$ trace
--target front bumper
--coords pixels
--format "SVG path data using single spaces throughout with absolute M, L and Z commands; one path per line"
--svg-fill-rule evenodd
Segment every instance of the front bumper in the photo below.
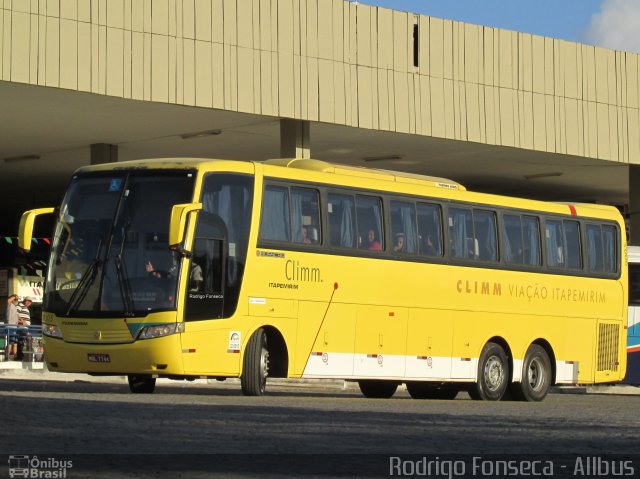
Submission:
M 45 360 L 50 371 L 76 373 L 88 373 L 122 375 L 129 374 L 182 375 L 184 371 L 181 348 L 181 334 L 173 334 L 165 337 L 142 340 L 124 344 L 93 344 L 69 343 L 59 339 L 44 337 Z M 109 362 L 94 362 L 89 360 L 89 355 L 108 355 Z

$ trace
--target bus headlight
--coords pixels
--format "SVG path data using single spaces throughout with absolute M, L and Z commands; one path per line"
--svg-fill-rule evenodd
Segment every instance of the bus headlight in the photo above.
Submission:
M 55 325 L 51 324 L 43 324 L 42 327 L 42 333 L 47 336 L 61 339 L 63 338 L 62 333 L 59 328 Z
M 184 332 L 184 323 L 169 323 L 171 324 L 152 325 L 144 327 L 140 332 L 137 339 L 148 339 L 166 336 L 173 334 L 180 333 Z

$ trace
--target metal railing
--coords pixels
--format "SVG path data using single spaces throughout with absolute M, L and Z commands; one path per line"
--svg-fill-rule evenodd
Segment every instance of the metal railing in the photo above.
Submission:
M 3 343 L 0 347 L 0 361 L 9 361 L 10 345 L 14 343 L 18 344 L 23 356 L 22 361 L 42 361 L 43 354 L 42 331 L 42 327 L 38 325 L 25 326 L 0 323 L 0 342 Z

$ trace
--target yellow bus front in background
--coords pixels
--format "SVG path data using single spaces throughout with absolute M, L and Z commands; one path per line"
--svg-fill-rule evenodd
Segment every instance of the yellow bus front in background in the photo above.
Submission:
M 240 377 L 244 394 L 263 395 L 268 377 L 335 378 L 357 381 L 366 397 L 390 397 L 403 382 L 413 398 L 451 398 L 464 389 L 475 399 L 498 400 L 508 394 L 529 401 L 542 400 L 553 384 L 588 384 L 619 381 L 625 376 L 627 276 L 624 220 L 615 208 L 596 205 L 549 203 L 469 192 L 453 180 L 341 166 L 313 160 L 272 160 L 265 162 L 237 162 L 218 160 L 172 159 L 127 162 L 81 168 L 74 174 L 57 216 L 44 298 L 43 327 L 47 365 L 53 371 L 127 375 L 132 392 L 153 392 L 156 378 Z M 34 218 L 53 209 L 27 211 L 21 223 L 21 244 L 28 249 Z

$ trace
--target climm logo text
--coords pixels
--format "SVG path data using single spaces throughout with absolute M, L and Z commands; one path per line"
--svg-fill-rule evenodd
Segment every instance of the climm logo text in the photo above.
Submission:
M 288 281 L 296 281 L 318 283 L 322 282 L 320 271 L 320 268 L 301 265 L 299 261 L 295 260 L 287 260 L 285 264 L 285 276 Z

